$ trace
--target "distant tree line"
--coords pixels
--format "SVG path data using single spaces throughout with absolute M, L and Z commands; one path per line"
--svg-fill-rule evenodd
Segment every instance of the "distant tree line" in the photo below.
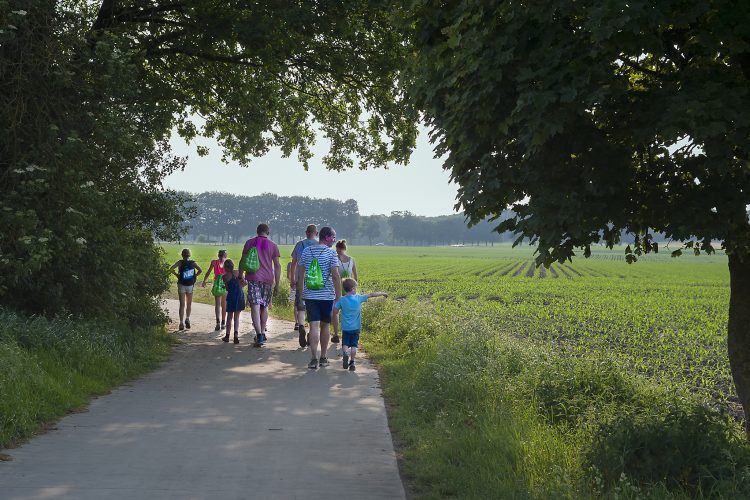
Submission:
M 490 244 L 513 239 L 511 233 L 498 234 L 492 230 L 497 224 L 485 220 L 469 229 L 463 216 L 458 214 L 432 217 L 419 216 L 407 211 L 394 211 L 389 215 L 360 215 L 357 201 L 353 199 L 342 201 L 329 198 L 321 199 L 299 196 L 286 197 L 273 194 L 247 196 L 216 192 L 206 192 L 191 196 L 193 200 L 186 204 L 186 208 L 197 215 L 186 222 L 187 240 L 203 242 L 240 242 L 255 234 L 256 225 L 262 222 L 270 224 L 273 239 L 280 243 L 289 244 L 304 236 L 304 230 L 307 224 L 330 225 L 336 229 L 338 236 L 356 244 L 429 245 L 463 244 L 467 245 Z

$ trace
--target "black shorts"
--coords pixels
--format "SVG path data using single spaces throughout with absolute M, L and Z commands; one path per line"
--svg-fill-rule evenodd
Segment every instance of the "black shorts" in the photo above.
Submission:
M 331 323 L 332 310 L 334 301 L 332 300 L 323 300 L 305 299 L 305 304 L 308 322 L 312 322 L 319 321 L 325 323 Z

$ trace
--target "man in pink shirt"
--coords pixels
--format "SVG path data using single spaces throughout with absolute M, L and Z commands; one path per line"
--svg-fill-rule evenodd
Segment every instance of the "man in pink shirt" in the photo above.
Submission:
M 268 317 L 268 309 L 271 305 L 273 295 L 277 294 L 281 274 L 280 253 L 276 244 L 268 238 L 270 231 L 268 224 L 262 223 L 257 226 L 257 236 L 248 240 L 243 247 L 242 260 L 249 253 L 251 248 L 255 247 L 258 255 L 260 267 L 255 273 L 245 272 L 244 278 L 248 283 L 248 290 L 247 299 L 251 309 L 252 320 L 256 335 L 255 340 L 256 345 L 263 345 L 266 341 L 265 329 Z

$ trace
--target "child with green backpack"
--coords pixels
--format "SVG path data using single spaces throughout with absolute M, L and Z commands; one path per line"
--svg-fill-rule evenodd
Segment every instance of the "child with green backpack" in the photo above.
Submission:
M 218 251 L 218 258 L 210 262 L 209 268 L 213 270 L 213 283 L 211 292 L 214 297 L 215 305 L 215 312 L 216 322 L 215 331 L 224 330 L 226 314 L 226 297 L 227 291 L 222 278 L 224 271 L 224 264 L 228 257 L 227 251 L 223 249 Z M 205 273 L 201 287 L 205 288 L 209 273 Z

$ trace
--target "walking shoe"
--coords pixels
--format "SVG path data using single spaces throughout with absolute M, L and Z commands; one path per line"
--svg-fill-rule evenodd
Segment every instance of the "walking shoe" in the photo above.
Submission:
M 329 361 L 327 357 L 320 357 L 319 364 L 322 367 L 327 366 L 329 365 Z
M 217 319 L 215 327 L 215 331 L 220 331 L 220 324 L 218 320 Z
M 348 366 L 349 371 L 355 371 L 356 369 L 354 361 L 351 361 L 349 364 L 349 368 Z
M 343 368 L 346 369 L 348 368 L 349 364 L 349 357 L 345 352 L 343 355 Z
M 268 341 L 267 340 L 265 333 L 261 334 L 260 333 L 259 340 L 260 344 L 264 344 Z
M 313 369 L 317 369 L 318 367 L 318 360 L 315 358 L 314 358 L 309 362 L 308 367 L 308 368 Z
M 262 344 L 260 336 L 256 334 L 254 337 L 254 344 L 256 347 L 260 347 Z
M 300 347 L 306 347 L 308 344 L 306 338 L 306 334 L 305 330 L 304 325 L 299 325 L 298 332 L 299 330 L 299 343 Z
M 180 330 L 180 331 L 185 329 L 185 327 L 183 323 L 180 323 L 179 326 L 178 330 Z
M 294 327 L 294 331 L 298 331 L 300 325 L 297 323 L 295 323 Z
M 340 340 L 340 339 L 338 334 L 334 334 L 331 339 L 331 343 L 336 344 L 338 344 Z
M 222 321 L 221 324 L 220 329 L 224 330 L 222 329 L 224 329 L 226 325 L 225 326 L 225 321 Z
M 227 342 L 228 344 L 229 340 L 229 334 L 226 334 L 222 339 L 223 342 Z
M 189 318 L 186 318 L 185 321 L 185 327 L 186 329 L 190 329 L 190 327 L 191 327 Z
M 235 335 L 233 340 L 234 344 L 239 344 L 239 340 L 238 336 Z

